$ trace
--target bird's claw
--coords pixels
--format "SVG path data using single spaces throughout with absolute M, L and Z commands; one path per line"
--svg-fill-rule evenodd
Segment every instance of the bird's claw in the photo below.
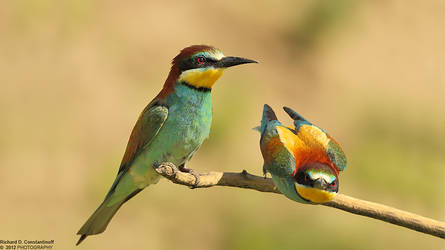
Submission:
M 154 168 L 158 168 L 162 166 L 166 166 L 170 167 L 170 168 L 172 172 L 170 175 L 170 176 L 175 177 L 178 171 L 178 168 L 173 163 L 169 162 L 163 162 L 161 163 L 156 163 L 154 164 Z
M 198 174 L 195 170 L 188 168 L 187 169 L 183 163 L 180 167 L 179 165 L 179 170 L 182 172 L 188 173 L 194 176 L 195 178 L 195 182 L 193 186 L 191 186 L 191 189 L 197 188 L 199 186 L 200 182 L 200 177 L 199 172 Z
M 195 178 L 195 183 L 192 187 L 191 185 L 191 189 L 197 188 L 199 186 L 200 182 L 200 174 L 195 171 L 192 169 L 190 169 L 189 174 L 192 174 Z

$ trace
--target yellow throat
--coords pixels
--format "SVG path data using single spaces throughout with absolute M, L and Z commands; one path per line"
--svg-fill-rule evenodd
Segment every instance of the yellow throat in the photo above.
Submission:
M 210 67 L 208 68 L 202 68 L 192 69 L 182 72 L 180 76 L 179 77 L 178 81 L 184 81 L 189 84 L 197 88 L 201 88 L 201 87 L 211 89 L 214 84 L 222 75 L 225 69 L 221 68 L 216 68 Z
M 327 192 L 329 191 L 321 190 L 316 188 L 306 187 L 295 183 L 295 187 L 299 195 L 305 199 L 315 203 L 322 203 L 327 202 L 331 200 L 335 197 L 337 193 Z

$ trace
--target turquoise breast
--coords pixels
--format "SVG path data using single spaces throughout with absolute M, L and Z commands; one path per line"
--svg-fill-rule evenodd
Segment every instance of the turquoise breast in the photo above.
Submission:
M 175 91 L 167 97 L 166 101 L 168 108 L 168 116 L 164 124 L 150 145 L 135 159 L 130 170 L 130 174 L 138 187 L 142 188 L 150 184 L 158 181 L 159 177 L 152 168 L 153 164 L 165 162 L 170 162 L 178 166 L 188 161 L 199 148 L 205 139 L 209 136 L 212 118 L 212 110 L 211 95 L 210 91 L 202 91 L 180 84 L 175 84 Z
M 183 163 L 191 157 L 201 145 L 205 139 L 209 136 L 212 119 L 212 114 L 211 91 L 201 91 L 182 84 L 175 84 L 175 93 L 167 97 L 167 104 L 169 108 L 169 112 L 167 120 L 165 124 L 160 132 L 167 132 L 163 136 L 165 140 L 169 143 L 168 147 L 173 150 L 166 150 L 171 152 L 173 157 L 167 156 L 169 160 Z

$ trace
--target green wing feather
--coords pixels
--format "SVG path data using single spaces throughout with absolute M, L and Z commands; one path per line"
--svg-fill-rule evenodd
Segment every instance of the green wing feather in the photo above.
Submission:
M 347 162 L 346 157 L 343 151 L 336 141 L 331 138 L 330 139 L 330 140 L 327 147 L 327 153 L 332 162 L 336 164 L 336 165 L 339 169 L 339 171 L 343 171 L 346 167 L 347 166 Z
M 104 231 L 114 215 L 123 204 L 132 197 L 143 189 L 136 189 L 127 197 L 123 200 L 110 204 L 111 198 L 117 185 L 122 177 L 131 165 L 136 156 L 140 153 L 145 146 L 148 146 L 158 133 L 166 120 L 168 115 L 168 108 L 160 104 L 159 100 L 154 100 L 144 109 L 134 127 L 129 140 L 117 177 L 105 199 L 95 212 L 88 219 L 78 232 L 81 236 L 76 245 L 80 244 L 87 236 L 100 233 Z
M 119 173 L 127 171 L 135 157 L 139 154 L 144 147 L 148 146 L 158 133 L 161 128 L 166 120 L 168 116 L 168 108 L 162 105 L 155 101 L 151 103 L 144 109 L 134 127 L 129 139 L 126 150 L 119 169 Z

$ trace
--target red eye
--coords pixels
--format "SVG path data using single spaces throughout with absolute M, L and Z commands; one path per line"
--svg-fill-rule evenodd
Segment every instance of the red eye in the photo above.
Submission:
M 196 58 L 195 61 L 197 64 L 201 64 L 205 63 L 206 59 L 202 56 L 200 56 Z
M 331 187 L 335 187 L 337 182 L 335 181 L 336 180 L 332 181 L 330 185 Z

